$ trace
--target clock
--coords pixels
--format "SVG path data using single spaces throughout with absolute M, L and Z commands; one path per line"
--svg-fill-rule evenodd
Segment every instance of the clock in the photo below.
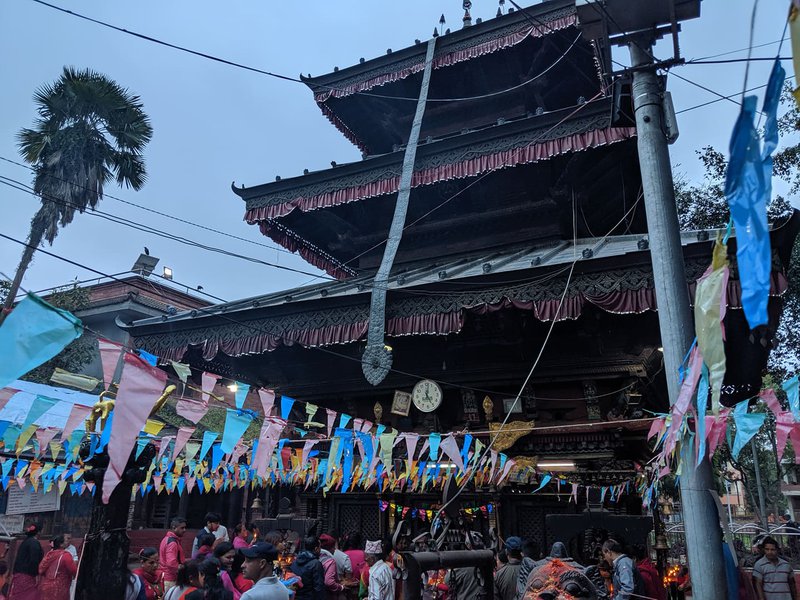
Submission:
M 414 387 L 412 391 L 412 400 L 417 409 L 425 413 L 429 413 L 435 411 L 441 404 L 443 394 L 441 388 L 436 382 L 429 380 L 420 380 Z

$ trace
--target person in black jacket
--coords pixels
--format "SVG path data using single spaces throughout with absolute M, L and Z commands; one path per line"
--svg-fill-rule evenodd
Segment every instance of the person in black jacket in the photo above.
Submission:
M 31 522 L 25 530 L 26 539 L 19 545 L 14 563 L 12 582 L 9 598 L 20 598 L 18 599 L 39 598 L 39 593 L 37 587 L 38 567 L 43 558 L 43 550 L 37 538 L 39 531 L 39 525 Z
M 309 536 L 302 541 L 304 549 L 299 553 L 289 569 L 302 580 L 302 588 L 298 589 L 295 596 L 295 600 L 326 600 L 326 594 L 324 579 L 324 569 L 319 559 L 320 547 L 319 539 L 314 536 Z

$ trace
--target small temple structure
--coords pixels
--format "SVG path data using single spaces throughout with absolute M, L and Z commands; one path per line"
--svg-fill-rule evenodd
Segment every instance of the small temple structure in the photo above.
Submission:
M 421 433 L 468 432 L 514 460 L 516 465 L 502 485 L 468 485 L 460 500 L 466 507 L 493 506 L 480 526 L 545 542 L 547 515 L 580 513 L 591 502 L 617 514 L 641 515 L 636 481 L 651 453 L 646 438 L 653 412 L 665 412 L 668 404 L 664 372 L 629 84 L 609 77 L 610 52 L 582 39 L 573 0 L 550 0 L 485 21 L 466 19 L 464 28 L 319 77 L 303 77 L 325 117 L 364 154 L 362 160 L 267 183 L 233 187 L 244 204 L 245 221 L 330 276 L 330 281 L 124 325 L 139 347 L 161 358 L 190 364 L 197 385 L 203 371 L 298 399 L 289 418 L 295 422 L 326 420 L 307 413 L 307 405 L 344 413 L 378 428 Z M 249 518 L 277 516 L 278 496 L 291 498 L 298 516 L 321 521 L 321 530 L 360 531 L 371 538 L 389 533 L 404 519 L 414 534 L 430 525 L 380 504 L 421 509 L 441 503 L 441 493 L 373 489 L 343 493 L 283 488 L 277 486 L 236 498 Z M 729 368 L 722 402 L 730 404 L 759 388 L 768 350 L 749 338 L 734 267 L 726 319 Z M 774 228 L 773 326 L 777 324 L 789 254 L 798 226 L 797 215 Z M 684 232 L 682 239 L 689 292 L 709 264 L 715 232 Z M 406 216 L 394 233 L 405 170 L 410 178 Z M 600 536 L 578 536 L 569 541 L 581 557 Z M 374 334 L 386 345 L 377 359 L 365 353 Z M 434 384 L 417 404 L 408 396 L 419 382 Z M 150 502 L 172 504 L 173 515 L 182 500 L 162 494 Z M 414 128 L 420 95 L 426 95 L 423 120 Z M 570 484 L 577 482 L 593 492 L 574 496 Z M 376 312 L 375 292 L 385 295 L 382 312 Z M 367 378 L 369 368 L 381 368 L 383 377 Z M 518 401 L 514 402 L 534 364 L 535 368 Z M 548 487 L 542 483 L 545 472 L 555 476 Z M 388 245 L 393 255 L 386 274 Z M 611 485 L 621 490 L 612 500 Z

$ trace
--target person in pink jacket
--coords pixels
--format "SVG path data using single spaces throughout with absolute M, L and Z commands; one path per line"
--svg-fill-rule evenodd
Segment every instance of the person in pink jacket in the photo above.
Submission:
M 346 596 L 345 592 L 346 588 L 340 581 L 337 570 L 336 562 L 333 556 L 333 552 L 336 544 L 335 539 L 325 533 L 319 537 L 321 549 L 319 558 L 324 570 L 324 581 L 328 600 L 345 600 Z
M 176 584 L 178 567 L 184 562 L 184 557 L 181 543 L 181 539 L 186 530 L 186 519 L 179 517 L 174 517 L 171 522 L 171 528 L 161 542 L 159 549 L 159 562 L 163 577 L 165 593 Z

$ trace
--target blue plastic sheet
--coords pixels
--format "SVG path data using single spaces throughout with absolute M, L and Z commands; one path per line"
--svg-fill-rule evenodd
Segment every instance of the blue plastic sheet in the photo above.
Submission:
M 757 96 L 746 96 L 729 144 L 730 156 L 725 185 L 725 193 L 736 229 L 737 257 L 742 294 L 742 306 L 749 325 L 753 329 L 768 322 L 767 307 L 770 287 L 771 253 L 766 211 L 766 206 L 771 196 L 772 154 L 778 142 L 777 111 L 785 73 L 779 61 L 775 61 L 766 90 L 763 112 L 766 116 L 763 149 L 761 145 L 755 123 Z

